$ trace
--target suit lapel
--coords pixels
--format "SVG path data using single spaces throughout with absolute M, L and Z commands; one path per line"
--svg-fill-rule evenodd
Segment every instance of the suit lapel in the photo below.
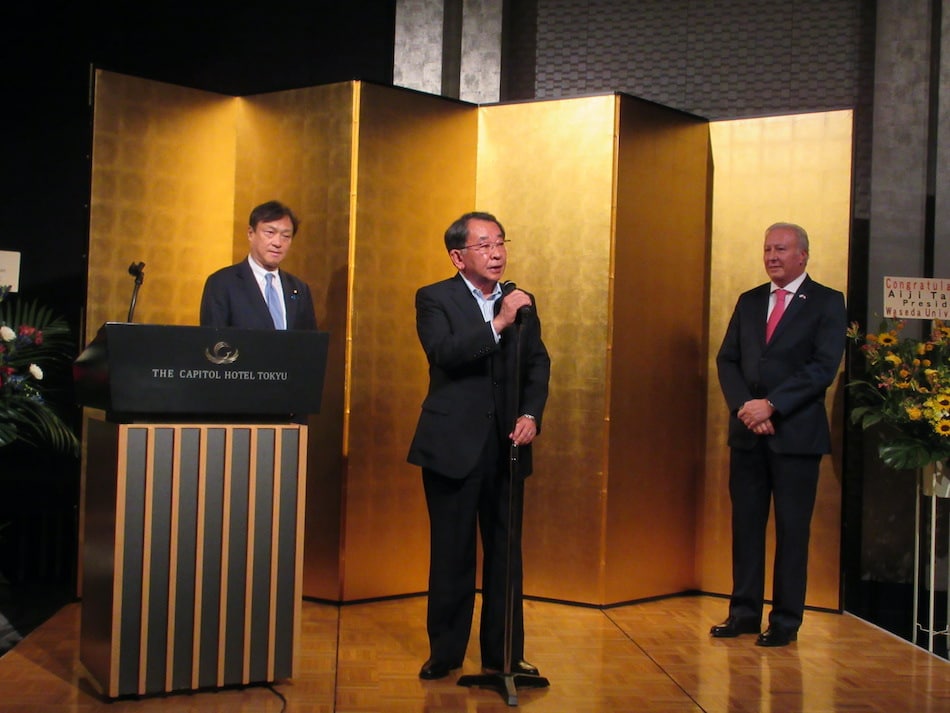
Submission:
M 479 305 L 474 296 L 470 293 L 467 285 L 464 281 L 461 276 L 457 274 L 450 284 L 452 288 L 452 298 L 463 314 L 471 317 L 480 321 L 484 321 Z
M 242 288 L 249 302 L 257 313 L 259 319 L 265 319 L 267 323 L 272 325 L 273 323 L 269 310 L 249 264 L 246 260 L 241 263 L 241 268 L 238 273 L 242 283 Z
M 786 307 L 785 311 L 776 327 L 770 343 L 774 342 L 781 337 L 782 333 L 788 329 L 790 324 L 794 322 L 796 316 L 804 309 L 809 297 L 812 283 L 811 278 L 807 277 L 788 303 Z
M 756 316 L 754 320 L 754 336 L 759 344 L 766 345 L 765 337 L 770 293 L 770 283 L 766 283 L 753 295 L 754 307 L 751 313 Z
M 280 271 L 285 310 L 286 328 L 289 330 L 294 327 L 297 314 L 298 292 L 289 274 Z

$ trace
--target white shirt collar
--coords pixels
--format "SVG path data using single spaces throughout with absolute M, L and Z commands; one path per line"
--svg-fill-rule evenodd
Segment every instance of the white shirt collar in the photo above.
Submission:
M 490 295 L 486 297 L 479 288 L 475 287 L 471 281 L 463 274 L 459 272 L 459 276 L 463 279 L 469 290 L 477 299 L 481 299 L 483 301 L 493 301 L 499 297 L 502 293 L 501 284 L 496 282 L 493 292 Z
M 265 282 L 267 274 L 274 274 L 278 281 L 274 283 L 279 285 L 279 270 L 269 271 L 260 266 L 249 254 L 247 260 L 255 277 L 259 284 L 263 285 Z
M 787 284 L 784 288 L 779 288 L 773 281 L 771 284 L 770 294 L 775 292 L 778 289 L 782 289 L 791 294 L 796 294 L 807 276 L 807 272 L 799 276 L 799 277 Z

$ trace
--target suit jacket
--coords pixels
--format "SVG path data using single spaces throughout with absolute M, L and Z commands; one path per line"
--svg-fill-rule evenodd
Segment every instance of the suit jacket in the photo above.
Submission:
M 262 329 L 274 329 L 273 321 L 263 296 L 249 264 L 246 259 L 239 263 L 219 270 L 208 277 L 203 290 L 200 311 L 200 325 L 205 326 Z M 280 275 L 286 313 L 287 328 L 295 330 L 316 330 L 317 326 L 311 293 L 307 284 L 288 272 L 281 270 Z
M 550 359 L 541 338 L 541 328 L 536 311 L 519 326 L 513 325 L 504 331 L 497 345 L 490 324 L 486 322 L 477 303 L 460 275 L 419 289 L 416 295 L 417 331 L 429 364 L 429 387 L 408 456 L 409 462 L 451 478 L 464 478 L 474 469 L 491 428 L 499 428 L 506 437 L 518 416 L 525 413 L 533 415 L 540 433 L 548 390 Z M 518 449 L 519 473 L 528 476 L 532 469 L 531 448 L 529 444 Z M 520 366 L 518 390 L 514 389 L 516 360 Z M 520 332 L 520 356 L 517 340 Z
M 719 381 L 730 411 L 729 446 L 748 450 L 755 446 L 758 438 L 766 437 L 773 452 L 788 454 L 822 454 L 831 452 L 831 440 L 824 400 L 826 389 L 834 380 L 845 348 L 847 319 L 843 293 L 819 284 L 806 276 L 800 288 L 790 301 L 769 343 L 764 340 L 770 291 L 770 282 L 743 293 L 739 298 L 717 357 Z M 765 397 L 775 405 L 776 412 L 771 419 L 776 433 L 772 436 L 757 436 L 738 420 L 736 413 L 747 400 Z

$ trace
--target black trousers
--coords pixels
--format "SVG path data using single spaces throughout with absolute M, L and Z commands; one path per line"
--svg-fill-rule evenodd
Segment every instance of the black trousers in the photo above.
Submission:
M 815 502 L 821 455 L 782 455 L 770 451 L 766 438 L 761 438 L 753 450 L 731 449 L 729 491 L 732 503 L 732 530 L 733 590 L 730 602 L 730 614 L 739 618 L 760 620 L 763 612 L 767 524 L 771 505 L 774 500 L 776 544 L 773 577 L 772 608 L 769 617 L 769 624 L 796 631 L 802 623 L 806 588 L 810 524 Z
M 441 662 L 460 665 L 465 656 L 473 618 L 476 584 L 476 531 L 480 532 L 483 552 L 481 625 L 479 639 L 483 666 L 501 668 L 504 662 L 509 490 L 509 457 L 507 445 L 490 435 L 476 470 L 463 479 L 448 478 L 428 469 L 422 471 L 424 487 L 430 522 L 430 561 L 427 624 L 431 656 Z M 514 542 L 511 567 L 514 601 L 512 624 L 512 662 L 523 658 L 524 642 L 521 541 Z

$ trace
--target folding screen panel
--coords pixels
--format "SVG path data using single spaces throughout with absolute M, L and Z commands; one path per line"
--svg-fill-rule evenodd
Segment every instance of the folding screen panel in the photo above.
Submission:
M 100 71 L 96 72 L 87 304 L 85 337 L 89 341 L 103 322 L 127 320 L 134 280 L 127 270 L 132 262 L 145 262 L 145 279 L 137 298 L 135 321 L 165 324 L 196 324 L 203 280 L 210 272 L 230 262 L 236 150 L 234 136 L 238 99 L 132 77 Z
M 698 581 L 704 591 L 728 593 L 731 589 L 730 512 L 728 484 L 727 411 L 716 379 L 715 356 L 739 293 L 767 280 L 761 258 L 765 228 L 777 221 L 797 222 L 808 230 L 810 241 L 809 274 L 816 280 L 846 293 L 850 217 L 852 149 L 852 111 L 821 113 L 719 122 L 710 124 L 715 170 L 709 325 L 707 446 L 702 508 L 698 524 Z M 807 605 L 839 608 L 841 504 L 841 464 L 844 422 L 842 381 L 840 377 L 827 396 L 831 417 L 834 454 L 823 459 L 811 539 Z
M 704 322 L 690 317 L 703 312 L 707 237 L 708 145 L 705 121 L 630 97 L 608 96 L 485 107 L 480 112 L 478 201 L 498 211 L 512 240 L 510 276 L 536 293 L 547 346 L 552 356 L 552 383 L 544 430 L 535 448 L 536 474 L 527 484 L 525 529 L 526 591 L 534 595 L 597 604 L 680 591 L 692 584 L 692 522 L 700 445 L 691 457 L 678 440 L 666 437 L 673 414 L 655 406 L 683 391 L 682 373 L 701 385 Z M 702 423 L 696 411 L 685 419 L 676 411 L 678 435 L 702 443 Z
M 455 272 L 444 247 L 443 235 L 450 222 L 475 206 L 476 108 L 419 93 L 362 83 L 359 87 L 357 155 L 355 182 L 356 209 L 351 246 L 351 306 L 347 316 L 350 345 L 347 381 L 348 427 L 344 447 L 343 547 L 346 564 L 341 587 L 345 601 L 425 591 L 428 583 L 428 519 L 423 494 L 420 470 L 405 461 L 427 385 L 427 363 L 415 330 L 414 292 L 423 285 L 451 276 Z
M 574 601 L 597 602 L 602 584 L 602 549 L 606 500 L 607 394 L 613 216 L 616 101 L 613 95 L 588 98 L 491 106 L 480 109 L 479 140 L 478 205 L 497 214 L 511 239 L 507 277 L 535 294 L 545 342 L 552 360 L 550 391 L 542 431 L 533 448 L 534 474 L 526 481 L 524 530 L 525 592 L 535 595 Z
M 695 516 L 703 466 L 706 323 L 710 221 L 709 198 L 712 188 L 708 124 L 702 119 L 630 97 L 621 97 L 618 157 L 617 201 L 611 321 L 610 404 L 605 561 L 605 604 L 692 590 L 695 586 Z
M 301 225 L 282 267 L 305 280 L 311 287 L 319 329 L 330 333 L 327 369 L 320 415 L 311 416 L 308 449 L 307 523 L 305 547 L 304 595 L 333 601 L 340 599 L 342 578 L 341 507 L 345 454 L 342 448 L 347 410 L 345 404 L 348 342 L 347 335 L 350 293 L 352 185 L 357 83 L 343 83 L 253 96 L 238 100 L 236 131 L 237 160 L 234 182 L 233 249 L 230 263 L 245 258 L 248 248 L 246 230 L 249 212 L 254 205 L 276 198 L 293 207 Z

